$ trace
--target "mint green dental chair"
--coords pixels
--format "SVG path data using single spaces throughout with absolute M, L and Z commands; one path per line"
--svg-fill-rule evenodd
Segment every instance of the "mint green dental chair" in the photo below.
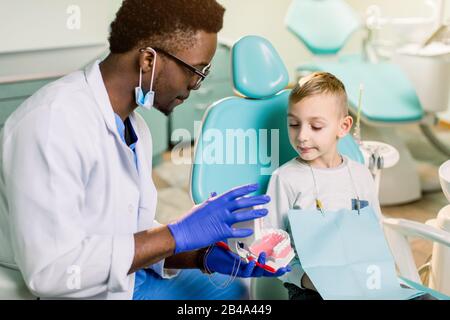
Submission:
M 244 98 L 234 97 L 225 98 L 210 106 L 204 116 L 200 133 L 195 142 L 194 161 L 191 170 L 191 196 L 196 205 L 207 199 L 212 191 L 220 193 L 238 185 L 257 182 L 260 184 L 259 194 L 265 193 L 270 174 L 278 167 L 294 157 L 296 153 L 289 144 L 286 118 L 289 90 L 284 89 L 288 83 L 288 73 L 278 54 L 269 41 L 257 36 L 246 36 L 235 43 L 232 49 L 232 76 L 234 89 Z M 251 299 L 288 299 L 287 291 L 278 279 L 270 278 L 251 279 L 250 293 Z M 363 157 L 357 145 L 349 135 L 339 141 L 339 151 L 354 160 L 363 163 Z M 412 281 L 402 279 L 408 284 L 442 299 L 446 297 Z
M 359 93 L 359 85 L 363 82 L 365 89 L 365 95 L 361 113 L 367 122 L 389 124 L 418 122 L 424 117 L 424 112 L 412 85 L 400 68 L 394 64 L 385 62 L 373 64 L 360 55 L 342 56 L 336 62 L 325 59 L 299 66 L 298 71 L 316 71 L 321 70 L 333 73 L 345 83 L 351 108 L 357 108 Z M 335 55 L 339 53 L 354 32 L 361 28 L 359 18 L 351 7 L 344 0 L 294 0 L 288 10 L 285 22 L 288 29 L 304 43 L 311 53 L 317 56 Z
M 424 125 L 425 113 L 413 86 L 412 83 L 398 65 L 388 62 L 373 63 L 367 59 L 367 51 L 363 50 L 363 54 L 347 55 L 341 55 L 340 52 L 354 33 L 364 27 L 354 9 L 343 0 L 293 0 L 288 10 L 285 20 L 286 28 L 297 37 L 314 56 L 313 61 L 299 66 L 296 70 L 299 77 L 315 71 L 326 71 L 334 74 L 345 84 L 349 100 L 351 114 L 356 114 L 359 100 L 360 84 L 364 85 L 361 114 L 362 136 L 364 140 L 374 140 L 387 143 L 395 147 L 400 152 L 400 161 L 396 166 L 384 170 L 380 190 L 380 201 L 382 205 L 394 205 L 414 201 L 420 198 L 422 188 L 415 162 L 405 143 L 398 134 L 397 127 L 406 124 L 419 124 L 422 129 Z M 427 138 L 432 130 L 427 127 Z

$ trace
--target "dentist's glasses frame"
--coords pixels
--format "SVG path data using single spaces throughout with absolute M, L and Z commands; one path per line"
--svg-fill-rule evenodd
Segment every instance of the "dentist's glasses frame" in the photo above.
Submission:
M 159 52 L 169 57 L 177 62 L 198 76 L 198 79 L 195 84 L 192 88 L 192 90 L 196 90 L 200 88 L 201 85 L 204 80 L 208 75 L 210 73 L 211 63 L 210 63 L 200 70 L 188 63 L 172 54 L 169 53 L 159 48 L 152 48 L 157 52 Z M 141 52 L 146 51 L 146 48 L 141 48 L 139 51 Z

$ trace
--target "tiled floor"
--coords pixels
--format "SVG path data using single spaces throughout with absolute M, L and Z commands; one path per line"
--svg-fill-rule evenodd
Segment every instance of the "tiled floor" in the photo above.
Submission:
M 162 223 L 166 223 L 175 219 L 181 215 L 187 212 L 192 208 L 193 204 L 189 194 L 189 186 L 190 164 L 176 164 L 171 161 L 171 152 L 166 152 L 163 157 L 164 161 L 156 167 L 153 173 L 154 180 L 158 190 L 158 200 L 157 219 Z M 416 127 L 405 127 L 402 131 L 402 135 L 416 160 L 427 162 L 427 166 L 421 166 L 420 174 L 422 179 L 431 181 L 437 185 L 437 167 L 446 160 L 446 157 L 435 150 L 420 133 Z M 424 193 L 422 198 L 418 201 L 404 205 L 384 207 L 382 209 L 384 215 L 390 217 L 409 219 L 420 222 L 424 222 L 435 217 L 441 208 L 448 204 L 442 192 L 439 190 L 436 192 L 428 193 Z M 432 244 L 424 240 L 418 239 L 410 239 L 413 252 L 417 265 L 423 265 L 431 254 Z M 440 132 L 442 138 L 450 142 L 450 130 L 447 129 Z

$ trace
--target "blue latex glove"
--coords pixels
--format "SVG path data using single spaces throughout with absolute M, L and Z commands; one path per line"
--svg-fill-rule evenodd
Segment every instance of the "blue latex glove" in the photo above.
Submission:
M 187 251 L 203 248 L 213 244 L 233 237 L 240 238 L 250 236 L 254 231 L 250 229 L 242 229 L 232 228 L 232 225 L 236 223 L 263 217 L 268 213 L 267 209 L 249 210 L 234 212 L 235 211 L 267 203 L 271 200 L 267 195 L 242 197 L 259 189 L 257 184 L 252 184 L 235 188 L 219 196 L 215 196 L 210 198 L 198 206 L 194 207 L 187 215 L 177 222 L 167 225 L 174 238 L 176 243 L 175 254 Z
M 286 273 L 291 271 L 290 265 L 279 269 L 274 273 L 267 271 L 262 268 L 257 266 L 255 261 L 251 261 L 247 263 L 241 259 L 238 255 L 232 252 L 215 245 L 214 244 L 205 255 L 204 264 L 205 269 L 210 272 L 217 272 L 222 274 L 226 274 L 244 278 L 253 277 L 279 277 Z M 264 264 L 266 260 L 266 255 L 263 251 L 258 258 L 258 263 Z

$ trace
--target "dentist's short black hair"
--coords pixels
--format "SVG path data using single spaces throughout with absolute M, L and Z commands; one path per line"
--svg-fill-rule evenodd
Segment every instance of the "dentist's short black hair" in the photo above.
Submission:
M 225 10 L 221 5 L 214 0 L 124 0 L 116 15 L 115 20 L 111 23 L 109 41 L 111 53 L 125 53 L 131 50 L 142 47 L 151 46 L 158 47 L 173 52 L 191 46 L 194 39 L 194 34 L 199 31 L 204 31 L 208 33 L 217 33 L 223 28 L 223 18 Z

